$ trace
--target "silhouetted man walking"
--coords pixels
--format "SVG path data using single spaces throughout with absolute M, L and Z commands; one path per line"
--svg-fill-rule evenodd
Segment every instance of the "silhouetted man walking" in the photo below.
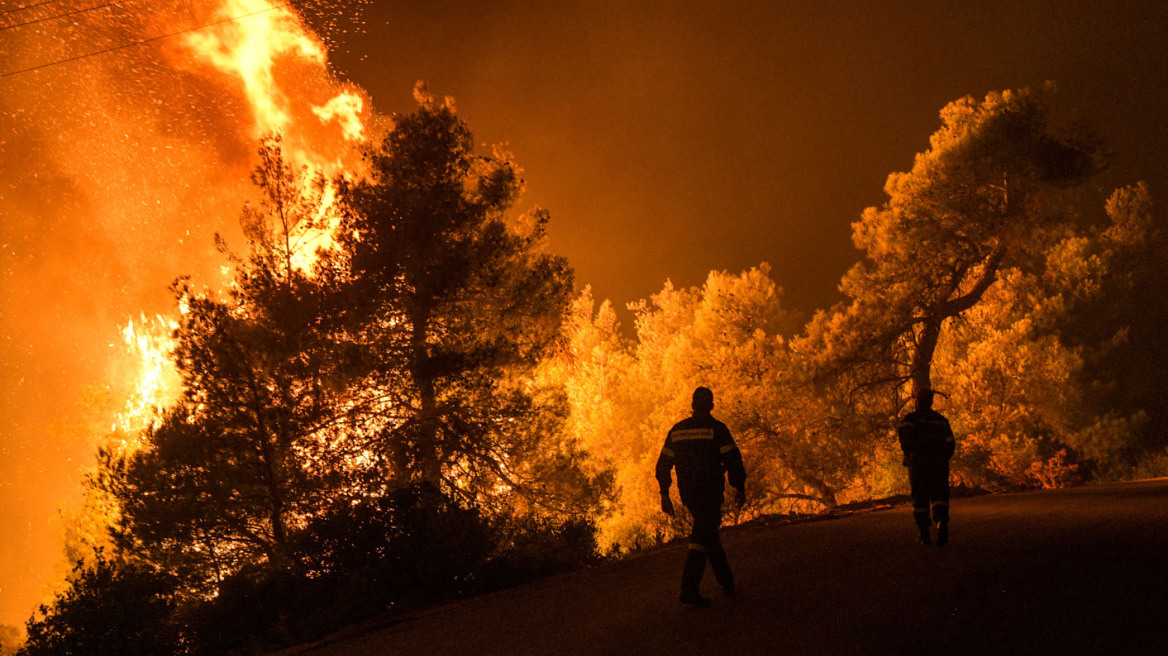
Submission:
M 924 545 L 930 544 L 930 502 L 933 522 L 937 525 L 937 546 L 945 546 L 948 540 L 949 524 L 949 462 L 955 450 L 954 436 L 946 418 L 932 409 L 934 390 L 922 389 L 917 394 L 917 408 L 903 418 L 898 430 L 899 440 L 904 456 L 904 463 L 908 468 L 914 519 L 920 531 L 919 542 Z
M 710 415 L 714 406 L 712 390 L 700 386 L 693 392 L 692 403 L 693 415 L 675 425 L 669 432 L 656 465 L 656 477 L 660 485 L 662 512 L 674 516 L 674 507 L 670 498 L 671 470 L 676 467 L 679 493 L 683 504 L 690 513 L 693 521 L 687 558 L 683 572 L 680 602 L 699 607 L 708 606 L 711 602 L 700 595 L 699 587 L 707 558 L 718 582 L 729 597 L 735 594 L 734 579 L 718 535 L 726 474 L 732 487 L 736 488 L 736 503 L 740 508 L 745 502 L 745 472 L 741 455 L 727 427 Z

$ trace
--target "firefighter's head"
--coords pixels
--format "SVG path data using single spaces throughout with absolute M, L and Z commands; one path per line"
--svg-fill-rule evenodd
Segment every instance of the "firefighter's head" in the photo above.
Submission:
M 918 409 L 931 409 L 934 399 L 935 393 L 932 389 L 924 388 L 916 391 L 916 401 Z
M 711 412 L 714 406 L 713 393 L 709 388 L 703 387 L 698 387 L 693 391 L 692 402 L 692 408 L 695 414 L 707 414 Z

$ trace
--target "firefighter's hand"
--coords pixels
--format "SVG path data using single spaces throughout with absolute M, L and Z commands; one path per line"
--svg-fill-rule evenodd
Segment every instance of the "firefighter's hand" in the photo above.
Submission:
M 663 493 L 661 496 L 661 510 L 667 515 L 674 516 L 675 510 L 671 499 L 667 493 Z
M 738 488 L 735 497 L 736 508 L 741 509 L 745 505 L 746 499 L 745 486 Z

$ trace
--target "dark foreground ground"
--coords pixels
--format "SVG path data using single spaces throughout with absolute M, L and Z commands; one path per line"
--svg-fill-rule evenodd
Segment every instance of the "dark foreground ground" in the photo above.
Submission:
M 739 582 L 740 596 L 723 600 L 708 572 L 703 591 L 715 601 L 709 609 L 691 610 L 676 603 L 684 545 L 670 547 L 622 562 L 540 581 L 520 588 L 441 608 L 390 624 L 368 624 L 315 645 L 285 652 L 308 656 L 442 654 L 461 656 L 539 654 L 702 654 L 1168 654 L 1168 479 L 1118 485 L 954 500 L 951 544 L 944 548 L 918 546 L 907 507 L 800 524 L 745 527 L 724 532 L 724 541 Z

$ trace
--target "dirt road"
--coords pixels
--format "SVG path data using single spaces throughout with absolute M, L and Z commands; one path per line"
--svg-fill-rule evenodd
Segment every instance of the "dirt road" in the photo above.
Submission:
M 906 654 L 1168 654 L 1168 479 L 1110 486 L 971 498 L 954 500 L 951 544 L 945 548 L 917 546 L 909 509 L 904 506 L 827 521 L 731 529 L 723 537 L 739 582 L 740 596 L 723 600 L 708 572 L 703 591 L 715 601 L 710 609 L 690 610 L 675 602 L 685 546 L 678 545 L 615 564 L 544 580 L 520 588 L 442 608 L 386 626 L 371 626 L 292 653 L 308 656 L 598 654 Z

